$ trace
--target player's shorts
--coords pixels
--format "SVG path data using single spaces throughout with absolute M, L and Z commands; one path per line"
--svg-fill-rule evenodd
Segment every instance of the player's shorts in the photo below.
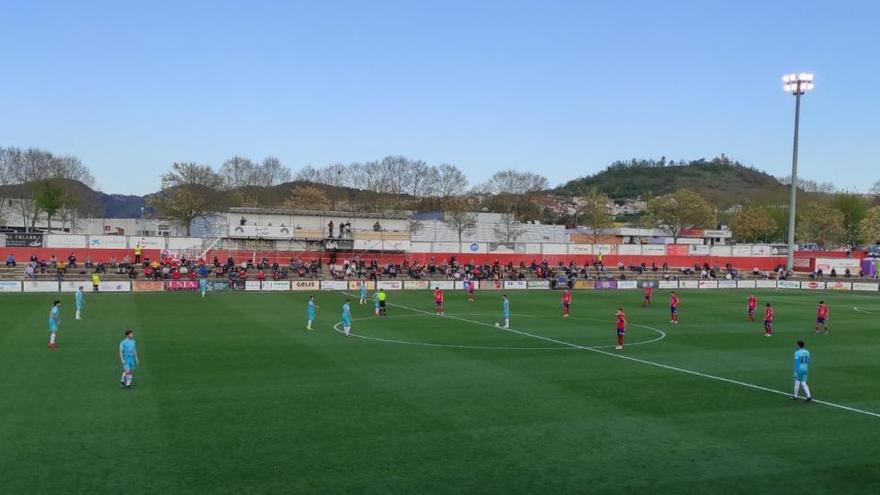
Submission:
M 677 312 L 677 306 L 672 306 L 671 305 L 670 310 L 672 314 L 676 314 Z
M 563 303 L 563 307 L 566 309 L 570 309 L 570 303 Z
M 817 318 L 817 324 L 825 324 L 826 322 L 826 318 Z
M 765 327 L 770 328 L 772 327 L 773 322 L 770 320 L 764 320 L 763 324 L 764 324 Z
M 384 301 L 379 301 L 379 307 L 384 308 L 386 306 L 386 302 Z
M 133 359 L 126 359 L 124 363 L 123 364 L 123 370 L 127 372 L 133 372 L 136 368 L 136 361 Z
M 806 371 L 795 371 L 793 376 L 794 380 L 802 382 L 807 382 L 808 376 L 808 372 Z
M 76 306 L 76 310 L 79 311 L 83 310 L 85 306 L 77 304 Z
M 313 312 L 309 312 L 308 315 L 308 319 L 310 320 L 314 320 L 315 318 L 315 313 Z
M 57 322 L 56 324 L 54 321 L 50 321 L 49 325 L 49 329 L 50 333 L 56 333 L 58 330 Z
M 352 325 L 352 323 L 350 319 L 343 319 L 342 322 L 341 321 L 343 327 L 351 327 Z
M 646 295 L 644 296 L 644 300 L 649 301 L 653 300 L 652 299 L 652 296 Z
M 438 307 L 443 306 L 443 301 L 434 301 L 434 304 L 438 305 L 436 306 Z
M 625 335 L 625 329 L 617 328 L 617 335 L 621 336 L 624 335 Z
M 749 308 L 748 310 L 748 314 L 751 315 L 753 315 L 755 313 L 755 309 L 753 308 Z

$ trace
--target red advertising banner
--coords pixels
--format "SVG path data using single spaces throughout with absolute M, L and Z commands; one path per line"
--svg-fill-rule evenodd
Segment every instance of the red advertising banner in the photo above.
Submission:
M 681 245 L 671 244 L 667 246 L 667 256 L 689 256 L 689 245 Z
M 132 290 L 135 292 L 151 292 L 164 291 L 164 282 L 160 281 L 132 281 Z
M 167 290 L 172 291 L 194 291 L 198 290 L 198 281 L 190 280 L 171 280 L 166 283 Z

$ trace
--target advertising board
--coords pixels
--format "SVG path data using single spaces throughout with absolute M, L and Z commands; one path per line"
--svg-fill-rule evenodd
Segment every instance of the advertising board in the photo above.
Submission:
M 362 283 L 366 285 L 366 290 L 375 290 L 376 286 L 375 285 L 375 281 L 371 280 L 367 280 L 361 281 L 357 280 L 353 280 L 348 282 L 348 290 L 359 290 Z
M 425 280 L 408 280 L 404 282 L 403 288 L 407 290 L 425 290 L 429 289 L 430 285 L 429 286 L 429 281 Z
M 245 285 L 244 287 L 245 291 L 260 291 L 261 287 L 261 285 L 260 281 L 254 280 L 247 280 L 245 281 Z
M 594 283 L 594 288 L 598 290 L 609 290 L 616 289 L 618 282 L 615 280 L 596 280 Z
M 433 280 L 429 282 L 429 288 L 432 289 L 439 288 L 442 290 L 454 290 L 456 282 L 449 280 Z
M 88 237 L 88 248 L 93 249 L 127 249 L 127 236 L 111 236 L 93 235 Z
M 873 283 L 852 282 L 852 291 L 878 291 L 878 284 Z
M 0 280 L 0 292 L 22 292 L 22 282 L 18 281 L 14 281 Z
M 658 282 L 658 288 L 663 289 L 676 289 L 680 286 L 678 281 L 670 280 L 669 281 L 665 280 L 662 280 Z
M 503 290 L 503 281 L 496 281 L 484 280 L 479 283 L 478 288 L 485 290 Z
M 777 287 L 783 289 L 800 289 L 800 282 L 796 281 L 784 280 L 779 280 L 777 283 Z
M 637 289 L 638 287 L 638 282 L 636 281 L 627 281 L 623 280 L 621 281 L 617 281 L 617 289 Z
M 829 290 L 841 290 L 848 291 L 852 289 L 852 284 L 848 282 L 827 282 L 825 287 Z
M 700 280 L 699 283 L 698 287 L 701 289 L 717 289 L 718 287 L 718 281 L 710 280 Z
M 529 289 L 550 289 L 550 282 L 547 280 L 530 280 L 527 285 Z
M 595 289 L 595 281 L 591 280 L 575 280 L 573 284 L 573 289 Z
M 194 280 L 170 280 L 166 282 L 166 290 L 171 291 L 194 291 L 198 290 L 198 282 Z
M 386 280 L 384 281 L 377 281 L 376 285 L 377 289 L 386 290 L 402 290 L 403 286 L 403 282 L 398 280 Z
M 770 288 L 777 288 L 777 281 L 773 280 L 759 280 L 755 281 L 755 287 L 758 288 L 765 288 L 763 289 Z
M 737 288 L 738 285 L 736 280 L 719 280 L 717 283 L 717 287 L 720 289 L 728 289 Z
M 642 254 L 648 256 L 665 256 L 667 251 L 666 245 L 662 244 L 646 244 L 641 246 L 642 250 Z
M 132 281 L 132 290 L 135 292 L 157 292 L 164 291 L 165 286 L 164 282 L 160 281 Z
M 527 281 L 523 280 L 509 280 L 504 282 L 504 289 L 509 290 L 522 290 L 527 289 Z
M 316 280 L 295 280 L 291 282 L 291 290 L 296 291 L 313 291 L 320 290 L 320 282 Z
M 87 244 L 87 237 L 84 235 L 48 234 L 46 237 L 46 246 L 50 248 L 86 248 Z
M 347 290 L 348 285 L 346 281 L 342 280 L 329 280 L 325 281 L 321 281 L 320 286 L 321 290 Z
M 131 283 L 128 281 L 101 281 L 98 286 L 99 292 L 131 292 Z
M 801 289 L 816 290 L 824 290 L 826 287 L 825 282 L 813 281 L 802 281 L 801 284 Z
M 737 282 L 737 287 L 740 288 L 755 288 L 757 283 L 753 280 L 740 280 L 738 281 Z
M 88 281 L 61 281 L 60 284 L 60 291 L 65 293 L 76 292 L 79 287 L 83 287 L 84 291 L 91 291 L 92 289 L 91 283 Z
M 22 284 L 22 288 L 24 292 L 57 292 L 59 289 L 59 285 L 57 281 L 23 281 Z
M 265 291 L 290 291 L 290 281 L 263 281 L 260 290 Z
M 700 281 L 694 280 L 683 280 L 679 281 L 679 287 L 683 289 L 693 289 L 700 288 Z

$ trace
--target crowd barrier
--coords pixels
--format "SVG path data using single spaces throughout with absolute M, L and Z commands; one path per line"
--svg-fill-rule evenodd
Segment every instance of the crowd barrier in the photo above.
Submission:
M 654 280 L 573 280 L 570 288 L 577 290 L 631 290 L 649 287 L 661 289 L 686 289 L 709 290 L 740 289 L 780 289 L 877 292 L 880 288 L 879 282 L 854 281 L 724 280 L 684 280 L 680 281 Z M 208 290 L 242 290 L 248 292 L 333 291 L 359 291 L 361 281 L 325 280 L 263 281 L 249 280 L 231 287 L 228 282 L 211 280 L 208 284 Z M 192 280 L 171 280 L 167 281 L 104 281 L 99 283 L 98 292 L 191 292 L 199 290 L 199 282 Z M 74 292 L 80 287 L 87 291 L 93 291 L 91 282 L 87 280 L 79 281 L 6 281 L 0 281 L 0 293 Z M 382 280 L 364 282 L 370 291 L 379 289 L 387 291 L 414 290 L 467 290 L 466 282 L 449 280 Z M 549 280 L 522 280 L 484 281 L 477 283 L 476 289 L 481 291 L 542 290 L 568 287 L 563 284 L 558 285 Z

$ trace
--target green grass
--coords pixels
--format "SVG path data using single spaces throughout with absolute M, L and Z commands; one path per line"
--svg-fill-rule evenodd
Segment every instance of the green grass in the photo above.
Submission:
M 211 294 L 205 301 L 192 294 L 88 294 L 85 321 L 73 321 L 72 295 L 64 295 L 59 350 L 46 349 L 46 319 L 53 295 L 0 295 L 0 490 L 4 493 L 509 493 L 516 492 L 745 493 L 877 493 L 880 489 L 880 418 L 814 403 L 793 402 L 781 395 L 646 364 L 577 348 L 489 327 L 500 318 L 500 293 L 484 291 L 470 304 L 461 293 L 447 293 L 447 317 L 443 318 L 392 305 L 388 319 L 371 318 L 372 306 L 354 306 L 354 332 L 364 337 L 475 348 L 397 344 L 363 338 L 345 338 L 332 329 L 345 295 L 320 292 L 317 330 L 304 331 L 305 293 Z M 787 392 L 791 387 L 791 357 L 796 339 L 805 339 L 814 356 L 809 381 L 816 399 L 880 413 L 880 295 L 852 293 L 758 292 L 761 305 L 772 301 L 777 311 L 776 336 L 764 339 L 759 324 L 744 321 L 745 291 L 682 291 L 681 325 L 668 324 L 666 291 L 658 291 L 655 308 L 642 309 L 639 291 L 581 291 L 574 294 L 573 319 L 559 319 L 559 292 L 512 290 L 512 329 L 584 347 L 614 345 L 614 310 L 619 303 L 628 311 L 630 343 L 666 336 L 662 341 L 626 348 L 622 355 Z M 119 390 L 117 348 L 124 328 L 134 327 L 142 360 L 132 390 Z M 429 292 L 393 292 L 389 302 L 432 313 L 433 303 Z M 832 335 L 813 336 L 814 306 L 823 297 L 831 306 Z

